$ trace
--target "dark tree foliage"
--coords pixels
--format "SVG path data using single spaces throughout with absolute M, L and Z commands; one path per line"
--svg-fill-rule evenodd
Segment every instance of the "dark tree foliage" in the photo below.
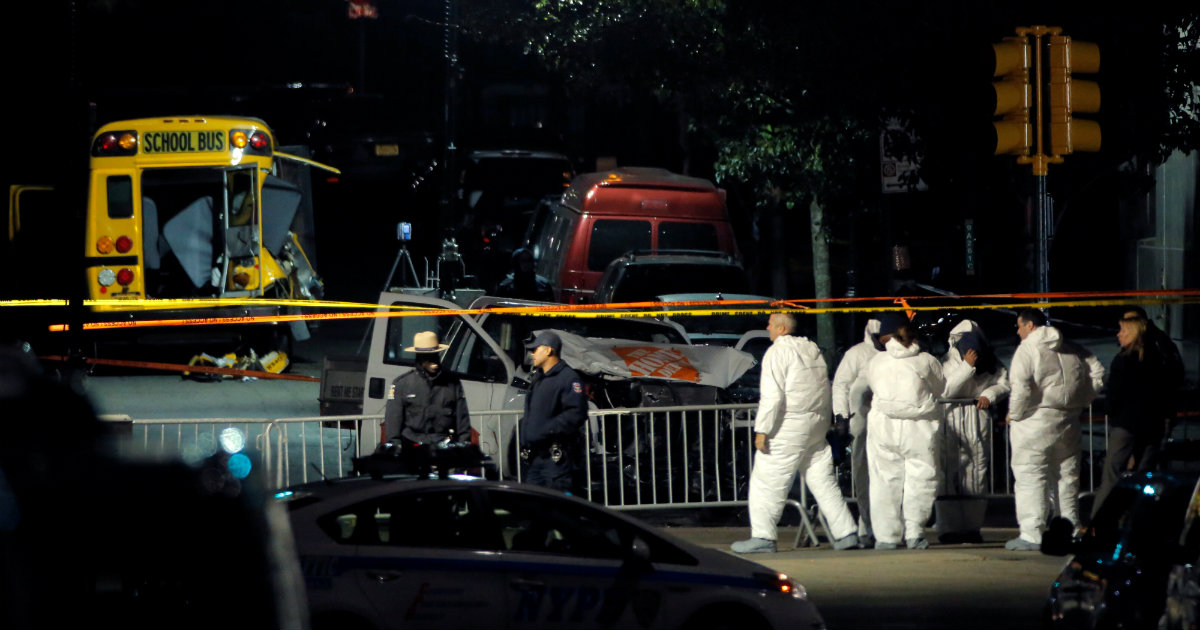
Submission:
M 879 162 L 881 134 L 891 155 L 916 160 L 930 189 L 919 204 L 924 210 L 895 214 L 897 224 L 956 221 L 975 215 L 985 239 L 993 237 L 1006 247 L 992 266 L 1020 267 L 1023 218 L 1030 187 L 1028 170 L 1007 157 L 993 157 L 986 140 L 990 132 L 990 45 L 1019 27 L 1040 24 L 1063 27 L 1065 34 L 1100 45 L 1104 149 L 1099 155 L 1075 154 L 1051 173 L 1062 225 L 1069 228 L 1072 204 L 1090 203 L 1103 185 L 1105 192 L 1134 194 L 1151 183 L 1148 168 L 1176 150 L 1189 151 L 1200 146 L 1195 87 L 1200 69 L 1197 47 L 1200 11 L 1174 2 L 1119 9 L 1081 2 L 963 3 L 950 0 L 903 4 L 870 0 L 829 3 L 776 0 L 697 0 L 674 2 L 659 0 L 462 0 L 464 33 L 517 45 L 559 73 L 573 92 L 619 101 L 650 93 L 680 118 L 680 146 L 696 160 L 690 166 L 701 174 L 712 173 L 736 198 L 761 211 L 807 211 L 814 196 L 829 210 L 824 226 L 838 243 L 854 218 L 879 211 Z M 910 132 L 883 132 L 890 118 Z M 932 242 L 958 236 L 925 230 Z M 709 172 L 699 162 L 713 162 Z

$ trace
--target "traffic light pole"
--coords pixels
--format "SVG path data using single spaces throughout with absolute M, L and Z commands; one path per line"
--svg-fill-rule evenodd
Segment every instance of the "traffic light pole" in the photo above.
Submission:
M 1056 27 L 1032 26 L 1034 27 L 1017 29 L 1017 34 L 1024 36 L 1032 35 L 1034 40 L 1033 50 L 1034 54 L 1034 95 L 1033 120 L 1035 128 L 1034 138 L 1036 150 L 1033 155 L 1018 157 L 1018 163 L 1031 165 L 1036 184 L 1036 224 L 1035 228 L 1036 248 L 1036 290 L 1040 293 L 1049 292 L 1049 251 L 1050 241 L 1053 237 L 1053 204 L 1047 189 L 1048 165 L 1054 163 L 1063 163 L 1063 158 L 1057 155 L 1049 156 L 1044 152 L 1045 145 L 1044 134 L 1042 56 L 1042 35 L 1058 35 L 1062 30 Z
M 1038 26 L 1015 28 L 1016 37 L 1005 37 L 1002 42 L 993 44 L 995 54 L 994 77 L 1004 77 L 993 85 L 996 98 L 994 115 L 1003 116 L 1003 120 L 993 122 L 996 135 L 995 153 L 1017 155 L 1017 163 L 1031 165 L 1036 184 L 1036 289 L 1043 293 L 1049 291 L 1049 249 L 1054 227 L 1053 202 L 1047 190 L 1048 165 L 1064 163 L 1064 155 L 1077 151 L 1100 151 L 1100 127 L 1098 122 L 1085 119 L 1073 120 L 1073 113 L 1096 113 L 1100 111 L 1100 88 L 1094 81 L 1073 79 L 1072 72 L 1087 74 L 1098 72 L 1100 60 L 1099 46 L 1092 43 L 1073 41 L 1059 27 Z M 1048 81 L 1044 77 L 1043 37 L 1048 43 Z M 1032 62 L 1029 56 L 1032 37 Z
M 1050 242 L 1053 237 L 1053 202 L 1047 190 L 1047 175 L 1035 175 L 1037 190 L 1036 194 L 1037 218 L 1036 237 L 1037 241 L 1036 252 L 1037 292 L 1044 293 L 1049 292 L 1049 250 Z

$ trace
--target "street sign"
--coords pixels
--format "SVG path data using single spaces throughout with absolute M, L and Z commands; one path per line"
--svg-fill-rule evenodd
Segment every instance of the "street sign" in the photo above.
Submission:
M 881 176 L 882 192 L 886 194 L 928 190 L 928 185 L 914 174 L 920 167 L 919 163 L 891 155 L 888 150 L 887 136 L 889 132 L 906 132 L 912 145 L 917 142 L 916 136 L 903 125 L 898 119 L 888 119 L 887 127 L 880 135 Z M 910 188 L 908 182 L 916 176 L 915 187 Z
M 966 219 L 964 227 L 965 241 L 965 274 L 971 276 L 975 276 L 975 235 L 973 219 Z

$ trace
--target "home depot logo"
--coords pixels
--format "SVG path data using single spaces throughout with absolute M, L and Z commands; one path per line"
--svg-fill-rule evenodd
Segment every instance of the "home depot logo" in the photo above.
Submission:
M 671 348 L 641 347 L 615 347 L 611 349 L 624 360 L 633 377 L 647 377 L 670 378 L 695 382 L 699 382 L 700 375 L 697 369 L 693 367 L 680 350 Z

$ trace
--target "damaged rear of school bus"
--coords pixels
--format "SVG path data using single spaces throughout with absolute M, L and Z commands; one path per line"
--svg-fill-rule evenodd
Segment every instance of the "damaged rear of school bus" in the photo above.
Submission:
M 91 148 L 84 273 L 92 313 L 99 319 L 164 319 L 174 316 L 196 319 L 205 317 L 280 313 L 280 306 L 254 303 L 264 299 L 320 299 L 324 287 L 305 250 L 312 251 L 312 213 L 307 166 L 336 170 L 307 159 L 279 151 L 271 130 L 265 122 L 252 118 L 191 116 L 117 121 L 103 126 L 94 136 Z M 141 299 L 235 299 L 236 306 L 221 305 L 172 313 L 148 306 Z M 307 334 L 303 326 L 280 326 L 276 332 L 298 336 Z

